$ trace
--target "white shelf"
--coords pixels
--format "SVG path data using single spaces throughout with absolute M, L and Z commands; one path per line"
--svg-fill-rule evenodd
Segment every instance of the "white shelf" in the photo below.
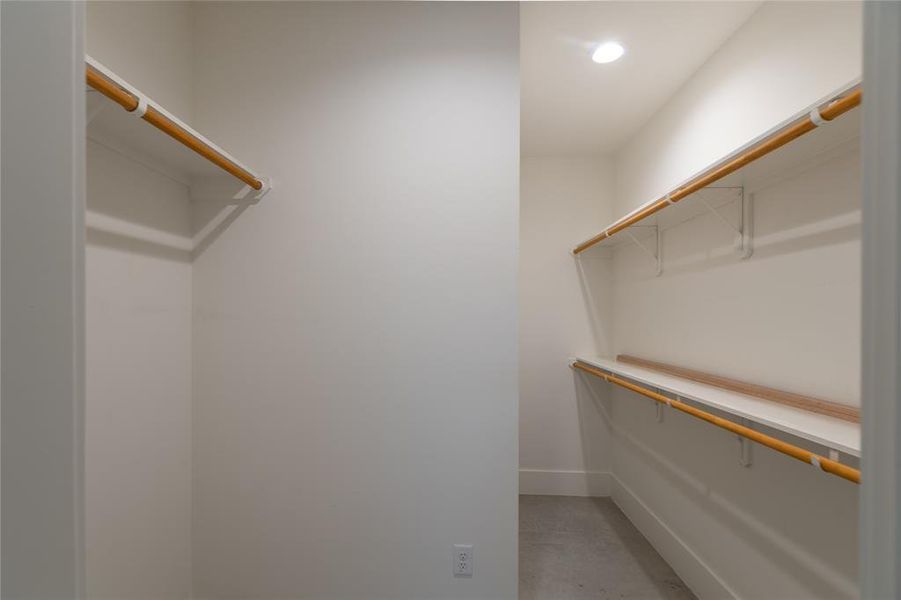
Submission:
M 680 397 L 768 427 L 828 447 L 855 457 L 860 457 L 860 428 L 858 424 L 802 410 L 658 372 L 602 358 L 577 357 L 579 361 L 610 373 L 617 374 L 637 382 Z
M 96 91 L 88 90 L 86 102 L 88 116 L 95 115 L 87 126 L 87 138 L 93 141 L 145 164 L 187 185 L 197 176 L 216 176 L 223 172 L 216 166 L 160 131 L 144 122 L 139 118 L 125 111 L 117 104 Z
M 88 86 L 86 90 L 86 102 L 87 138 L 137 161 L 189 186 L 197 178 L 227 178 L 232 177 L 221 168 L 135 115 L 124 110 L 120 105 Z M 86 63 L 101 72 L 109 79 L 134 95 L 145 98 L 150 106 L 162 113 L 182 129 L 235 164 L 250 172 L 254 171 L 185 123 L 152 99 L 90 56 L 86 56 Z M 238 181 L 234 184 L 237 190 L 244 184 Z
M 640 240 L 650 239 L 654 226 L 664 230 L 706 213 L 708 209 L 700 200 L 699 195 L 713 208 L 721 209 L 722 216 L 736 225 L 740 224 L 736 200 L 740 199 L 742 190 L 746 195 L 813 166 L 841 152 L 854 150 L 859 146 L 861 110 L 854 109 L 826 124 L 794 140 L 707 187 L 624 229 L 597 243 L 594 248 L 610 248 L 633 243 L 628 233 Z M 750 141 L 715 164 L 720 164 L 754 146 L 763 139 L 810 112 L 808 108 L 756 138 Z M 690 177 L 673 189 L 678 189 L 696 178 L 715 165 L 711 165 Z M 632 214 L 657 201 L 657 198 L 635 209 Z M 850 85 L 845 91 L 854 87 Z

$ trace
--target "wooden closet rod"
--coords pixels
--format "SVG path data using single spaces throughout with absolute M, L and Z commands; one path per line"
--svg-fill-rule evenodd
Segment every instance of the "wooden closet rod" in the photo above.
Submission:
M 644 208 L 617 221 L 602 232 L 574 248 L 572 254 L 579 254 L 616 233 L 656 213 L 664 208 L 717 181 L 809 132 L 817 128 L 818 124 L 814 116 L 817 112 L 823 121 L 830 121 L 859 105 L 861 101 L 862 93 L 859 87 L 847 95 L 838 99 L 815 111 L 796 122 L 768 136 L 752 147 L 724 163 L 709 170 L 683 186 L 678 188 Z
M 856 483 L 860 484 L 860 471 L 856 469 L 793 445 L 699 409 L 678 400 L 672 399 L 583 363 L 576 361 L 571 366 L 583 371 L 669 406 L 775 450 L 803 462 L 819 467 L 826 472 Z
M 255 190 L 262 190 L 264 183 L 247 170 L 236 164 L 181 127 L 152 106 L 147 106 L 146 111 L 142 118 L 155 127 L 242 181 Z M 124 108 L 127 112 L 133 112 L 139 108 L 140 102 L 138 97 L 111 81 L 89 63 L 86 67 L 86 76 L 87 84 Z

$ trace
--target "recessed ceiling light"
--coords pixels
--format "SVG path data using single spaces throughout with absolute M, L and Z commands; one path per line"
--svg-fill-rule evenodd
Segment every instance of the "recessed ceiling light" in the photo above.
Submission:
M 615 42 L 606 42 L 598 46 L 592 55 L 592 60 L 597 63 L 603 64 L 612 62 L 620 58 L 625 52 L 624 48 L 619 44 Z

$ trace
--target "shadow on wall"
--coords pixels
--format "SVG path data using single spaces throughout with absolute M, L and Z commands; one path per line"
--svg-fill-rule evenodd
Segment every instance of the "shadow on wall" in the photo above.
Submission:
M 604 356 L 611 352 L 614 347 L 609 324 L 612 323 L 613 312 L 612 261 L 606 249 L 595 248 L 573 258 L 574 267 L 577 271 L 579 281 L 586 312 L 589 316 L 594 345 Z
M 87 148 L 87 240 L 89 244 L 171 261 L 190 263 L 200 255 L 249 207 L 258 202 L 251 197 L 238 201 L 233 198 L 240 186 L 229 176 L 215 177 L 196 180 L 190 187 L 161 172 L 123 155 L 89 138 Z
M 860 240 L 860 210 L 859 140 L 855 138 L 832 147 L 784 173 L 751 173 L 744 186 L 746 201 L 751 203 L 751 222 L 744 225 L 751 230 L 753 251 L 749 260 L 775 257 Z M 736 251 L 736 234 L 719 221 L 724 220 L 737 226 L 741 221 L 740 203 L 721 202 L 714 204 L 718 217 L 707 211 L 699 201 L 700 192 L 680 202 L 677 210 L 682 217 L 673 221 L 664 212 L 660 215 L 663 264 L 663 277 L 680 273 L 696 272 L 742 263 L 741 253 Z M 605 251 L 616 258 L 615 278 L 620 281 L 654 280 L 655 276 L 653 262 L 635 245 L 624 238 L 614 249 Z
M 252 193 L 242 200 L 235 200 L 235 179 L 217 177 L 196 181 L 191 190 L 193 203 L 192 220 L 192 237 L 193 243 L 192 258 L 197 259 L 217 239 L 250 207 L 261 202 L 254 198 Z
M 724 562 L 740 570 L 750 568 L 739 557 L 749 555 L 769 563 L 768 568 L 805 589 L 809 598 L 857 597 L 856 522 L 835 521 L 834 514 L 856 514 L 857 486 L 819 472 L 802 463 L 760 447 L 755 448 L 753 465 L 749 468 L 740 467 L 735 436 L 675 411 L 665 410 L 664 422 L 657 422 L 655 402 L 581 373 L 573 372 L 580 407 L 592 407 L 602 415 L 612 434 L 614 474 L 618 486 L 636 499 L 728 584 L 732 579 Z M 710 546 L 731 554 L 729 562 L 711 554 Z M 812 507 L 807 498 L 821 499 Z
M 127 233 L 116 233 L 112 231 L 108 231 L 101 227 L 93 226 L 89 224 L 87 228 L 86 237 L 87 244 L 91 246 L 99 246 L 111 249 L 155 258 L 167 261 L 186 263 L 190 263 L 192 260 L 190 251 L 162 243 L 141 239 Z
M 663 271 L 659 278 L 649 257 L 627 241 L 615 250 L 611 279 L 614 292 L 614 353 L 630 354 L 851 405 L 859 405 L 860 231 L 860 187 L 859 154 L 853 141 L 782 177 L 745 186 L 746 197 L 753 198 L 753 253 L 745 261 L 734 245 L 735 233 L 707 211 L 662 231 Z M 720 207 L 723 217 L 734 217 L 738 202 Z
M 587 488 L 597 495 L 609 496 L 609 479 L 608 475 L 612 468 L 611 451 L 612 452 L 609 403 L 603 401 L 602 398 L 606 399 L 606 394 L 593 395 L 586 388 L 590 384 L 573 369 L 574 379 L 574 391 L 579 421 L 580 445 L 582 450 Z M 592 478 L 602 473 L 604 478 L 604 489 L 598 490 L 593 489 Z

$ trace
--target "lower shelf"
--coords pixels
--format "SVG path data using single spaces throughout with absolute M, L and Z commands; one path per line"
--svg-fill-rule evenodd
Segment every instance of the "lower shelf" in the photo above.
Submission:
M 860 457 L 860 428 L 859 424 L 782 405 L 670 375 L 604 358 L 578 356 L 577 360 L 612 374 L 616 374 L 667 393 L 768 427 L 855 457 Z

